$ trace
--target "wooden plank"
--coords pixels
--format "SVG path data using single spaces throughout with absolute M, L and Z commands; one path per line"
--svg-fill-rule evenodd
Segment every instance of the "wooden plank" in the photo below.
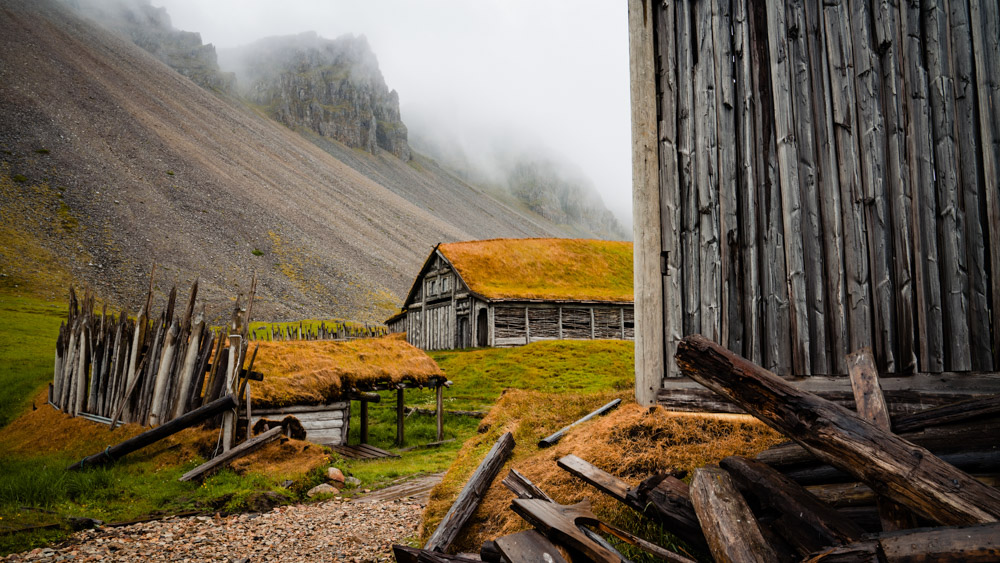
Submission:
M 994 0 L 970 0 L 970 23 L 975 63 L 979 126 L 981 136 L 979 148 L 982 153 L 983 185 L 987 187 L 1000 185 L 1000 94 L 1000 7 Z M 990 272 L 989 284 L 991 297 L 993 366 L 996 370 L 1000 365 L 1000 273 L 1000 244 L 989 244 L 988 257 Z M 984 237 L 991 241 L 1000 240 L 1000 195 L 994 189 L 984 189 L 986 219 Z
M 928 0 L 921 9 L 924 26 L 924 53 L 928 74 L 935 161 L 936 196 L 940 207 L 938 214 L 938 235 L 940 242 L 940 267 L 945 343 L 945 369 L 964 372 L 972 368 L 968 346 L 970 335 L 967 319 L 968 301 L 968 267 L 965 250 L 964 215 L 960 202 L 958 172 L 960 164 L 957 151 L 955 133 L 954 81 L 948 39 L 948 15 L 944 0 Z
M 847 324 L 848 345 L 851 350 L 871 345 L 871 304 L 868 252 L 865 236 L 864 193 L 861 181 L 857 138 L 855 134 L 859 129 L 854 113 L 857 103 L 853 78 L 855 73 L 850 28 L 850 18 L 844 0 L 824 3 L 823 14 L 831 93 L 831 105 L 836 146 L 842 210 Z
M 1000 416 L 1000 394 L 985 397 L 965 400 L 917 412 L 907 416 L 897 418 L 893 424 L 893 428 L 896 433 L 900 433 L 921 430 L 928 427 L 978 420 Z
M 642 405 L 652 405 L 664 373 L 674 374 L 672 363 L 668 366 L 664 357 L 663 310 L 663 293 L 660 269 L 660 240 L 661 232 L 658 140 L 657 136 L 656 75 L 654 45 L 654 24 L 653 3 L 642 0 L 629 0 L 628 6 L 633 162 L 633 220 L 635 299 L 636 322 L 640 329 L 636 331 L 635 346 L 636 400 Z
M 404 414 L 405 408 L 404 397 L 405 389 L 401 386 L 396 389 L 396 423 L 397 431 L 395 445 L 400 446 L 405 445 L 405 418 Z
M 264 408 L 256 409 L 257 415 L 285 415 L 290 414 L 297 415 L 303 413 L 324 412 L 343 411 L 347 409 L 349 404 L 347 401 L 339 401 L 322 405 L 296 405 L 278 408 Z
M 154 380 L 149 420 L 149 425 L 154 426 L 159 425 L 164 417 L 165 400 L 168 396 L 169 380 L 171 376 L 174 358 L 177 349 L 180 330 L 178 323 L 174 319 L 166 333 L 161 361 Z
M 440 442 L 443 440 L 443 390 L 444 386 L 439 384 L 435 386 L 436 406 L 436 440 Z
M 726 471 L 719 468 L 706 466 L 695 470 L 691 485 L 691 500 L 712 554 L 717 562 L 778 562 L 778 556 L 764 539 L 755 517 L 744 499 L 736 488 Z
M 182 475 L 178 481 L 189 481 L 202 478 L 238 458 L 251 453 L 271 442 L 280 439 L 283 429 L 279 426 L 271 429 L 242 443 L 225 453 L 220 454 Z
M 701 326 L 699 218 L 697 185 L 695 178 L 695 167 L 696 163 L 694 89 L 695 74 L 694 57 L 696 39 L 693 35 L 693 5 L 689 2 L 676 2 L 677 92 L 677 132 L 678 176 L 681 207 L 680 213 L 681 275 L 682 300 L 683 304 L 681 334 L 700 332 Z
M 478 506 L 493 480 L 514 448 L 515 443 L 511 433 L 507 432 L 500 437 L 484 458 L 461 491 L 458 496 L 425 545 L 423 549 L 442 552 L 447 549 L 472 514 Z
M 880 429 L 864 423 L 846 409 L 798 389 L 769 372 L 723 349 L 702 336 L 685 337 L 678 348 L 677 362 L 686 375 L 732 400 L 774 428 L 787 434 L 824 461 L 854 475 L 863 481 L 884 483 L 885 495 L 904 504 L 920 514 L 945 524 L 957 525 L 995 521 L 1000 514 L 1000 494 L 937 458 L 927 450 Z
M 854 482 L 836 483 L 808 486 L 807 490 L 818 499 L 836 508 L 860 506 L 870 506 L 875 504 L 876 495 L 872 489 L 863 483 Z M 1000 476 L 994 475 L 973 475 L 977 480 L 995 488 L 1000 484 Z
M 813 554 L 805 560 L 811 563 L 830 563 L 867 561 L 892 563 L 946 561 L 961 561 L 967 563 L 983 563 L 996 561 L 1000 554 L 1000 524 L 985 524 L 985 525 L 957 528 L 943 528 L 923 529 L 883 536 L 879 538 Z
M 549 563 L 566 563 L 566 559 L 561 554 L 553 543 L 548 540 L 538 532 L 534 530 L 528 530 L 495 539 L 497 547 L 509 563 L 535 563 L 542 561 Z
M 659 78 L 657 93 L 660 103 L 658 110 L 660 233 L 660 248 L 663 253 L 661 276 L 663 291 L 662 295 L 663 333 L 665 351 L 663 377 L 671 378 L 679 375 L 672 359 L 678 342 L 682 336 L 683 295 L 681 289 L 681 206 L 678 164 L 678 82 L 677 49 L 675 43 L 677 36 L 675 17 L 676 9 L 674 0 L 667 1 L 653 4 L 656 17 L 656 48 L 657 74 Z M 626 338 L 622 314 L 622 338 Z M 655 389 L 661 385 L 656 381 Z
M 861 419 L 887 432 L 891 432 L 890 414 L 880 387 L 874 356 L 869 348 L 865 348 L 849 355 L 847 361 L 858 414 Z M 890 499 L 879 497 L 878 508 L 883 531 L 891 531 L 916 527 L 917 523 L 912 514 L 903 506 Z
M 593 411 L 569 425 L 559 430 L 551 435 L 541 439 L 538 443 L 538 448 L 546 448 L 555 445 L 571 428 L 594 418 L 605 414 L 616 408 L 623 401 L 620 399 L 615 399 Z

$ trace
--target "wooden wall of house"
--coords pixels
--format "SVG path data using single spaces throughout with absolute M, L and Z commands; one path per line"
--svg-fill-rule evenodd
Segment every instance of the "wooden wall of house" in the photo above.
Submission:
M 681 336 L 699 332 L 780 375 L 846 374 L 845 353 L 871 345 L 882 373 L 995 371 L 1000 363 L 1000 0 L 915 0 L 906 2 L 717 0 L 679 1 L 630 0 L 637 316 L 637 382 L 678 375 L 672 356 Z M 655 385 L 636 384 L 643 394 Z
M 317 444 L 330 445 L 346 444 L 349 431 L 350 411 L 350 401 L 341 401 L 325 405 L 309 406 L 291 406 L 283 408 L 252 410 L 251 417 L 253 425 L 262 418 L 279 421 L 290 414 L 299 420 L 306 432 L 306 439 Z
M 634 334 L 632 305 L 616 306 L 605 306 L 534 303 L 530 304 L 520 303 L 493 304 L 493 346 L 513 346 L 544 340 L 567 339 L 631 339 Z

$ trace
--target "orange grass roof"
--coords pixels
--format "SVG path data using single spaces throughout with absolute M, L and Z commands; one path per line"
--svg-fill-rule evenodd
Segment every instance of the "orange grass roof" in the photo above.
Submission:
M 578 239 L 538 239 L 497 239 L 441 244 L 438 249 L 451 263 L 472 291 L 489 299 L 530 299 L 629 302 L 634 301 L 633 284 L 633 246 L 631 242 Z
M 272 408 L 293 405 L 325 404 L 339 399 L 354 387 L 364 391 L 379 383 L 397 383 L 406 380 L 421 384 L 428 383 L 432 377 L 445 377 L 438 365 L 423 351 L 407 343 L 401 333 L 381 338 L 340 341 L 322 341 L 260 342 L 252 370 L 263 373 L 263 381 L 253 382 L 251 398 L 253 405 L 263 408 Z

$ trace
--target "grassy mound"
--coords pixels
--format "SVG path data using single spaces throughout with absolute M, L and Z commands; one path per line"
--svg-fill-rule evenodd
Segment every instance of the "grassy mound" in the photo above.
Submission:
M 428 538 L 488 450 L 504 431 L 512 431 L 516 444 L 513 456 L 491 487 L 482 503 L 451 549 L 478 552 L 481 542 L 528 528 L 527 524 L 508 508 L 514 496 L 500 482 L 509 468 L 517 469 L 558 502 L 568 505 L 589 498 L 598 517 L 661 543 L 668 541 L 656 525 L 649 524 L 628 508 L 558 468 L 555 461 L 568 454 L 574 454 L 634 485 L 654 473 L 679 469 L 687 471 L 730 455 L 752 455 L 782 440 L 776 433 L 758 421 L 746 417 L 676 414 L 657 407 L 648 410 L 633 403 L 631 391 L 556 395 L 535 392 L 513 391 L 504 395 L 481 425 L 479 434 L 466 442 L 444 480 L 434 491 L 424 514 L 422 536 Z M 615 397 L 622 397 L 626 402 L 610 414 L 576 427 L 554 447 L 542 450 L 537 449 L 537 441 Z

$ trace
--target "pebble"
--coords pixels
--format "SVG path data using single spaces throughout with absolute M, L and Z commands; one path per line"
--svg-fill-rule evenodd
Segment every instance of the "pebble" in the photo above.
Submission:
M 19 562 L 173 561 L 328 562 L 343 561 L 372 562 L 392 561 L 391 545 L 415 537 L 424 505 L 412 498 L 373 503 L 355 503 L 333 500 L 320 503 L 283 506 L 262 514 L 239 514 L 218 518 L 202 517 L 176 518 L 112 528 L 104 527 L 78 532 L 63 544 L 0 557 L 3 562 Z

